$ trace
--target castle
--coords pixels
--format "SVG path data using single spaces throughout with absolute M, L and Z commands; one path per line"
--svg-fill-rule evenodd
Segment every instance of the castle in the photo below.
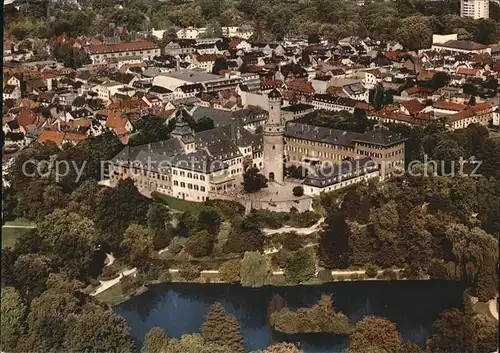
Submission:
M 269 181 L 278 187 L 285 183 L 284 166 L 292 164 L 306 166 L 312 170 L 318 169 L 303 181 L 305 194 L 313 195 L 347 185 L 360 180 L 380 176 L 379 165 L 386 162 L 389 167 L 384 173 L 390 173 L 394 167 L 404 166 L 404 138 L 387 130 L 370 131 L 363 134 L 323 128 L 290 122 L 284 125 L 281 113 L 281 94 L 275 89 L 268 94 L 269 106 L 269 117 L 262 127 L 262 133 L 252 133 L 243 126 L 241 116 L 236 113 L 228 124 L 211 130 L 195 133 L 184 120 L 180 109 L 176 118 L 176 125 L 169 140 L 138 146 L 127 146 L 111 160 L 109 177 L 111 186 L 115 186 L 120 179 L 132 178 L 138 188 L 151 192 L 157 192 L 189 201 L 202 202 L 209 199 L 220 198 L 237 197 L 245 170 L 252 166 L 258 168 Z M 330 177 L 317 167 L 324 161 L 340 164 L 336 170 L 343 175 Z M 355 160 L 359 159 L 362 163 L 357 170 L 347 170 L 341 165 L 345 158 Z M 369 161 L 374 161 L 375 165 L 367 166 Z

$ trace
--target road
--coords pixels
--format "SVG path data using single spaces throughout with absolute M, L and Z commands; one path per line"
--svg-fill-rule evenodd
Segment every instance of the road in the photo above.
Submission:
M 125 276 L 128 276 L 133 274 L 137 272 L 137 268 L 133 268 L 133 269 L 122 271 L 118 277 L 114 279 L 106 281 L 100 281 L 100 285 L 89 295 L 94 296 L 95 296 L 101 293 L 119 283 L 121 279 Z

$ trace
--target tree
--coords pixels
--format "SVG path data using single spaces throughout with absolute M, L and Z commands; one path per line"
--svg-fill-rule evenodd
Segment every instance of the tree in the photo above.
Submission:
M 53 286 L 32 301 L 28 318 L 28 322 L 30 339 L 30 345 L 37 351 L 44 351 L 52 349 L 61 350 L 67 328 L 67 319 L 69 314 L 76 314 L 80 312 L 81 308 L 79 299 L 70 292 L 66 292 L 59 287 Z
M 315 276 L 316 268 L 316 260 L 315 255 L 313 250 L 309 247 L 310 248 L 303 248 L 293 252 L 291 257 L 288 262 L 284 272 L 284 275 L 287 282 L 297 284 L 308 281 Z
M 287 343 L 283 342 L 281 343 L 275 344 L 267 348 L 262 352 L 264 353 L 300 353 L 302 352 L 297 346 L 292 343 Z
M 191 235 L 188 240 L 185 246 L 185 250 L 193 257 L 203 257 L 208 256 L 212 253 L 215 241 L 215 237 L 206 230 L 201 230 L 196 233 Z
M 51 266 L 49 258 L 35 254 L 26 254 L 18 257 L 14 265 L 13 273 L 17 287 L 23 297 L 29 302 L 35 297 L 44 291 L 46 287 L 45 283 L 50 271 Z
M 252 213 L 239 222 L 234 223 L 230 234 L 227 241 L 224 245 L 223 250 L 226 253 L 239 253 L 243 254 L 246 251 L 262 251 L 264 245 L 265 235 L 259 227 L 258 223 L 252 219 Z
M 401 21 L 401 25 L 396 32 L 396 39 L 403 45 L 405 49 L 415 51 L 422 49 L 430 48 L 432 41 L 432 32 L 429 21 L 426 17 L 420 15 L 412 16 L 405 18 Z
M 349 242 L 350 230 L 346 222 L 344 213 L 339 212 L 329 213 L 329 214 L 326 220 L 326 225 L 320 233 L 319 248 L 319 253 L 320 259 L 326 268 L 347 268 L 349 264 L 349 252 L 350 254 Z
M 402 239 L 404 239 L 407 256 L 407 262 L 413 267 L 418 270 L 426 270 L 429 268 L 432 258 L 432 241 L 433 243 L 432 235 L 429 231 L 425 229 L 426 223 L 426 214 L 421 206 L 416 206 L 407 215 L 404 222 L 401 222 L 401 229 Z
M 164 205 L 158 202 L 154 202 L 149 206 L 147 214 L 147 224 L 150 229 L 154 232 L 161 232 L 165 230 L 167 225 L 171 220 L 168 208 Z
M 379 84 L 375 85 L 373 97 L 373 103 L 374 107 L 376 110 L 380 110 L 383 107 L 384 103 L 384 89 L 382 85 L 383 84 L 377 83 Z
M 366 316 L 356 324 L 354 331 L 349 338 L 348 349 L 349 353 L 361 353 L 376 349 L 389 353 L 399 353 L 399 349 L 403 342 L 395 324 L 385 318 L 373 316 Z
M 130 330 L 125 319 L 115 314 L 109 309 L 105 309 L 89 303 L 81 314 L 72 314 L 68 316 L 68 329 L 64 338 L 63 346 L 65 350 L 82 352 L 86 351 L 101 352 L 133 352 L 133 343 L 130 334 Z
M 197 220 L 196 219 L 194 215 L 189 211 L 185 211 L 178 220 L 177 231 L 180 237 L 187 237 L 196 227 Z
M 139 269 L 144 269 L 151 263 L 153 256 L 153 251 L 154 251 L 152 235 L 148 228 L 135 224 L 131 224 L 126 230 L 120 245 L 120 249 L 127 263 L 132 266 L 136 267 Z
M 63 209 L 58 209 L 45 217 L 38 225 L 37 229 L 41 239 L 43 248 L 52 261 L 53 267 L 60 268 L 73 277 L 82 279 L 88 276 L 97 244 L 96 233 L 93 222 L 89 219 Z
M 432 333 L 427 342 L 427 351 L 431 353 L 446 352 L 473 352 L 475 339 L 471 324 L 470 317 L 466 314 L 455 309 L 442 312 L 434 323 Z
M 146 223 L 150 201 L 145 197 L 139 193 L 131 178 L 124 180 L 120 180 L 115 188 L 106 188 L 101 190 L 97 196 L 96 208 L 94 215 L 94 220 L 97 227 L 103 231 L 103 243 L 108 246 L 112 250 L 119 250 L 119 246 L 123 239 L 124 234 L 129 225 L 133 223 L 142 224 Z
M 241 267 L 240 274 L 241 282 L 243 286 L 259 287 L 264 286 L 267 282 L 270 273 L 270 269 L 269 264 L 266 258 L 258 251 L 252 252 L 245 252 L 242 262 Z
M 304 192 L 304 188 L 301 186 L 297 186 L 293 188 L 293 194 L 296 198 L 297 197 L 303 196 Z
M 157 327 L 153 327 L 153 328 L 149 330 L 144 339 L 143 346 L 141 352 L 144 353 L 163 353 L 167 347 L 169 342 L 169 338 L 161 328 Z
M 258 168 L 252 167 L 246 170 L 243 176 L 244 180 L 242 184 L 244 187 L 245 192 L 249 193 L 253 193 L 258 191 L 262 188 L 267 187 L 267 179 L 261 174 L 260 174 Z
M 2 351 L 14 351 L 17 343 L 24 331 L 24 327 L 26 306 L 23 301 L 19 293 L 15 288 L 2 286 L 1 291 L 1 315 L 0 330 L 2 338 L 0 344 Z
M 179 273 L 181 277 L 188 281 L 193 281 L 200 277 L 201 271 L 200 273 L 200 269 L 196 266 L 191 264 L 187 264 L 185 265 L 184 265 L 180 268 Z
M 209 312 L 206 317 L 201 329 L 202 336 L 206 341 L 214 344 L 231 348 L 231 351 L 236 353 L 243 352 L 243 338 L 240 331 L 240 326 L 236 318 L 232 315 L 226 314 L 221 303 L 216 302 L 211 307 Z
M 200 132 L 213 129 L 215 128 L 214 120 L 206 116 L 199 119 L 199 120 L 195 122 L 193 128 L 195 132 Z
M 300 308 L 294 312 L 286 308 L 273 312 L 270 316 L 270 325 L 278 331 L 290 334 L 303 333 L 332 333 L 342 335 L 348 334 L 351 330 L 347 316 L 342 313 L 335 312 L 331 296 L 326 295 L 322 295 L 318 302 L 312 308 Z
M 198 220 L 197 222 L 199 227 L 204 230 L 208 231 L 210 234 L 214 235 L 218 234 L 221 222 L 221 217 L 217 210 L 213 208 L 208 208 L 201 210 L 198 216 Z
M 219 273 L 221 277 L 224 282 L 232 283 L 236 283 L 240 282 L 240 277 L 241 263 L 242 263 L 241 259 L 233 259 L 235 260 L 230 260 L 223 263 L 219 269 Z
M 72 47 L 71 44 L 65 43 L 59 43 L 53 48 L 52 53 L 53 57 L 58 61 L 63 63 L 65 67 L 75 68 L 74 69 L 82 67 L 83 65 L 91 63 L 90 57 L 88 53 L 81 48 Z
M 177 39 L 177 30 L 175 27 L 171 26 L 170 26 L 163 32 L 162 39 L 162 46 L 165 46 L 176 39 Z
M 187 334 L 189 335 L 184 335 L 178 340 L 171 340 L 164 353 L 233 353 L 230 347 L 218 345 L 212 343 L 206 342 L 200 334 Z

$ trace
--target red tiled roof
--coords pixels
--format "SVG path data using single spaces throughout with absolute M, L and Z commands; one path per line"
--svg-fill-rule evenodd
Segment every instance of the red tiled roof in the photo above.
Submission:
M 91 45 L 89 48 L 89 53 L 92 54 L 109 53 L 131 51 L 159 49 L 158 45 L 150 41 L 137 41 L 133 42 L 129 42 L 114 44 Z
M 40 134 L 37 139 L 37 142 L 42 143 L 49 141 L 56 143 L 56 145 L 61 146 L 65 134 L 62 132 L 49 130 L 45 130 L 40 133 Z
M 24 128 L 34 123 L 36 119 L 36 117 L 35 113 L 30 110 L 25 109 L 24 108 L 18 116 L 17 115 L 17 120 L 18 124 Z
M 433 103 L 433 108 L 438 109 L 448 110 L 457 111 L 461 111 L 466 110 L 467 106 L 463 104 L 445 101 L 437 101 Z
M 477 76 L 479 72 L 479 70 L 470 68 L 461 67 L 459 68 L 458 68 L 456 73 L 459 75 L 473 76 Z
M 199 62 L 207 62 L 214 61 L 219 58 L 224 58 L 221 56 L 219 56 L 215 54 L 207 54 L 203 55 L 200 55 L 196 57 L 196 60 Z
M 471 105 L 471 109 L 475 112 L 479 112 L 485 110 L 487 110 L 493 108 L 492 104 L 488 102 L 482 102 L 484 103 L 479 103 L 472 106 Z
M 416 99 L 411 99 L 413 100 L 406 101 L 402 104 L 409 112 L 412 116 L 413 115 L 419 112 L 425 108 L 425 106 Z
M 405 92 L 410 95 L 412 94 L 419 93 L 432 93 L 433 91 L 432 89 L 424 87 L 413 87 L 406 89 Z
M 243 43 L 243 39 L 235 38 L 236 39 L 232 39 L 229 43 L 229 48 L 236 48 L 242 41 Z
M 297 91 L 301 93 L 312 94 L 316 93 L 315 92 L 311 82 L 309 82 L 301 80 L 296 80 L 287 84 L 287 88 L 288 90 Z
M 468 118 L 475 116 L 475 113 L 471 110 L 473 109 L 466 109 L 462 111 L 455 114 L 450 115 L 446 117 L 447 122 L 453 122 Z

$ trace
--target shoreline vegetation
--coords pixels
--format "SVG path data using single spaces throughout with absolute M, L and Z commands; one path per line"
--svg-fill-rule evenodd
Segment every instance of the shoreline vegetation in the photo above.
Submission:
M 12 352 L 55 350 L 85 351 L 90 343 L 94 350 L 105 351 L 111 346 L 124 352 L 133 351 L 128 324 L 97 299 L 110 303 L 121 301 L 145 289 L 147 284 L 179 281 L 205 283 L 220 281 L 251 287 L 318 284 L 344 280 L 423 278 L 460 281 L 479 302 L 487 302 L 497 296 L 498 254 L 500 188 L 496 175 L 499 156 L 486 128 L 474 124 L 465 129 L 450 132 L 435 122 L 426 127 L 406 131 L 411 138 L 407 152 L 429 154 L 432 158 L 450 162 L 444 167 L 450 167 L 457 156 L 475 156 L 483 161 L 482 178 L 446 177 L 447 170 L 437 170 L 437 175 L 426 177 L 403 176 L 378 182 L 359 183 L 334 192 L 322 194 L 314 203 L 315 212 L 278 213 L 255 211 L 246 214 L 243 206 L 236 202 L 213 200 L 175 212 L 163 203 L 144 196 L 131 179 L 122 180 L 113 188 L 100 186 L 96 180 L 100 174 L 100 161 L 108 160 L 123 147 L 113 134 L 103 134 L 62 150 L 52 143 L 34 143 L 19 152 L 8 174 L 10 186 L 3 188 L 2 211 L 7 222 L 23 217 L 37 226 L 19 235 L 13 245 L 2 249 L 2 315 L 15 315 L 2 326 L 2 350 Z M 457 346 L 461 341 L 447 339 L 449 330 L 461 335 L 462 341 L 475 347 L 479 336 L 469 337 L 475 329 L 490 338 L 491 319 L 479 314 L 471 315 L 469 311 L 453 311 L 440 314 L 428 343 L 429 353 L 441 352 L 444 346 L 461 352 L 465 346 Z M 31 159 L 50 160 L 87 161 L 87 166 L 77 185 L 75 174 L 58 181 L 56 175 L 27 177 L 23 171 L 23 162 Z M 89 295 L 102 281 L 116 279 L 122 271 L 137 268 L 137 274 L 119 279 L 119 285 L 94 297 Z M 268 234 L 262 229 L 280 229 L 287 225 L 297 228 L 311 227 L 323 217 L 325 222 L 314 233 L 298 232 L 288 228 L 283 232 Z M 360 271 L 365 273 L 331 273 L 332 269 Z M 113 254 L 116 261 L 105 267 L 107 254 Z M 91 332 L 109 332 L 100 341 Z M 58 302 L 68 304 L 55 313 L 52 309 Z M 368 328 L 374 323 L 367 319 L 367 325 L 358 327 L 360 332 Z M 397 352 L 400 342 L 396 342 L 388 352 Z M 47 322 L 57 322 L 47 333 Z M 475 316 L 484 317 L 484 321 L 476 321 Z

